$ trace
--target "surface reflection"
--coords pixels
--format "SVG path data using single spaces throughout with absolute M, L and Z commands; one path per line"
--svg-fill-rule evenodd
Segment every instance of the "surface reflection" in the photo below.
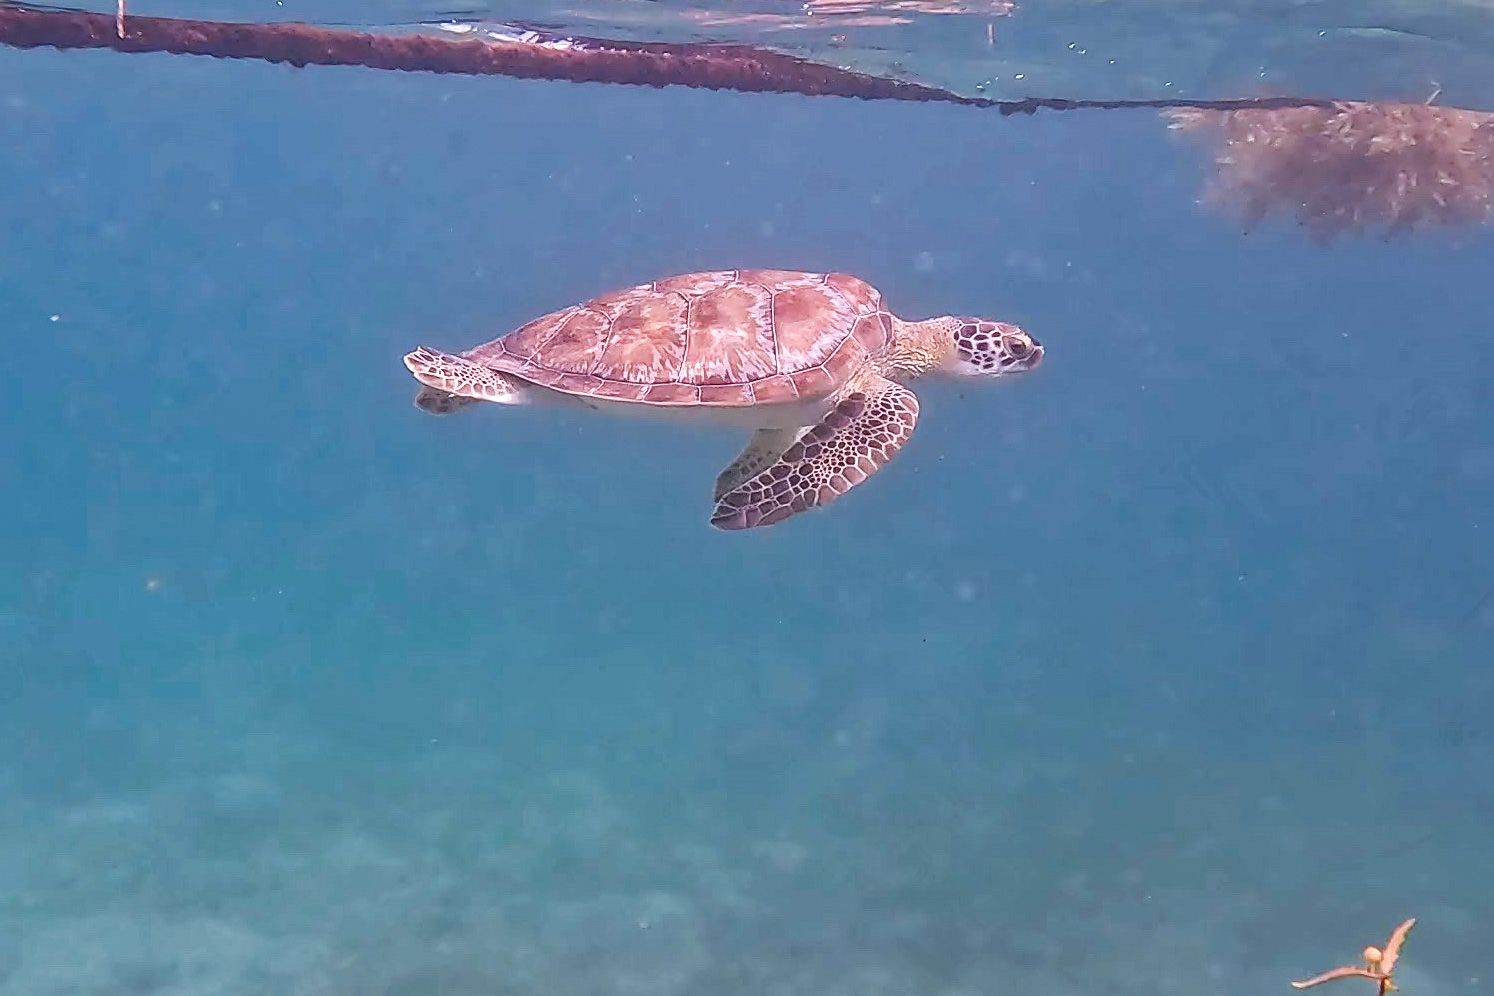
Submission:
M 785 12 L 746 12 L 705 7 L 684 12 L 685 19 L 701 27 L 738 27 L 771 34 L 780 32 L 831 29 L 902 27 L 915 24 L 919 17 L 945 15 L 982 16 L 990 18 L 1007 16 L 1016 9 L 1016 4 L 1005 0 L 809 0 L 801 9 Z M 831 42 L 844 41 L 842 36 L 832 36 Z

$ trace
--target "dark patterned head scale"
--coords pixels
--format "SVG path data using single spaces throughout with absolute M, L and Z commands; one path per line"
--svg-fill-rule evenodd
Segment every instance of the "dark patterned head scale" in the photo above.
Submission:
M 958 373 L 974 376 L 999 376 L 1023 372 L 1035 368 L 1042 360 L 1045 350 L 1034 338 L 1016 325 L 975 318 L 960 318 L 954 333 L 956 349 L 955 367 Z

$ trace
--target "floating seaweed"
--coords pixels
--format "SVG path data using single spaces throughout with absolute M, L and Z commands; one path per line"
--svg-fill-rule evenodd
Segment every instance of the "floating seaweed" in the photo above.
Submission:
M 1494 217 L 1494 114 L 1423 104 L 1340 101 L 1327 106 L 1218 111 L 1189 108 L 1165 111 L 1170 128 L 1219 136 L 1215 172 L 1204 194 L 1204 202 L 1254 227 L 1273 214 L 1293 214 L 1314 241 L 1324 244 L 1345 233 L 1359 234 L 1378 230 L 1391 237 L 1433 227 L 1485 223 Z
M 1397 988 L 1394 982 L 1394 971 L 1407 936 L 1416 922 L 1415 918 L 1408 918 L 1400 923 L 1393 931 L 1383 947 L 1368 946 L 1362 951 L 1363 964 L 1341 966 L 1304 980 L 1292 981 L 1292 987 L 1299 990 L 1311 988 L 1330 982 L 1350 978 L 1363 978 L 1376 982 L 1378 989 L 1377 996 L 1385 996 Z

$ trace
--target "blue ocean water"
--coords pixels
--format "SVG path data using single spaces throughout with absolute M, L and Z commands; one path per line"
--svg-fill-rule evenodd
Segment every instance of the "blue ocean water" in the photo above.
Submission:
M 8 348 L 0 478 L 0 994 L 694 994 L 1262 994 L 1347 960 L 1406 916 L 1420 917 L 1397 978 L 1417 996 L 1487 993 L 1493 916 L 1494 364 L 1487 295 L 1494 240 L 1483 228 L 1315 244 L 1288 222 L 1251 230 L 1199 206 L 1212 158 L 1149 110 L 1005 117 L 970 109 L 274 67 L 154 56 L 0 51 L 0 305 Z M 742 266 L 848 270 L 875 283 L 904 317 L 970 312 L 1020 322 L 1047 345 L 1044 367 L 1008 384 L 921 382 L 922 421 L 899 460 L 839 503 L 772 529 L 725 535 L 707 527 L 712 479 L 742 444 L 740 432 L 493 407 L 438 420 L 418 412 L 400 355 L 417 343 L 461 349 L 569 302 L 674 272 Z

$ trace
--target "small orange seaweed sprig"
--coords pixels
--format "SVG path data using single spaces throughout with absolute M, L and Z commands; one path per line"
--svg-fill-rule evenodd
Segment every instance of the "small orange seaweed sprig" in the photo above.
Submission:
M 1396 989 L 1393 979 L 1393 973 L 1405 940 L 1415 922 L 1415 918 L 1408 918 L 1395 928 L 1383 948 L 1371 946 L 1365 948 L 1362 954 L 1364 962 L 1363 966 L 1340 966 L 1305 980 L 1294 981 L 1290 984 L 1297 989 L 1307 989 L 1327 982 L 1345 978 L 1365 978 L 1378 982 L 1378 996 L 1383 996 Z

